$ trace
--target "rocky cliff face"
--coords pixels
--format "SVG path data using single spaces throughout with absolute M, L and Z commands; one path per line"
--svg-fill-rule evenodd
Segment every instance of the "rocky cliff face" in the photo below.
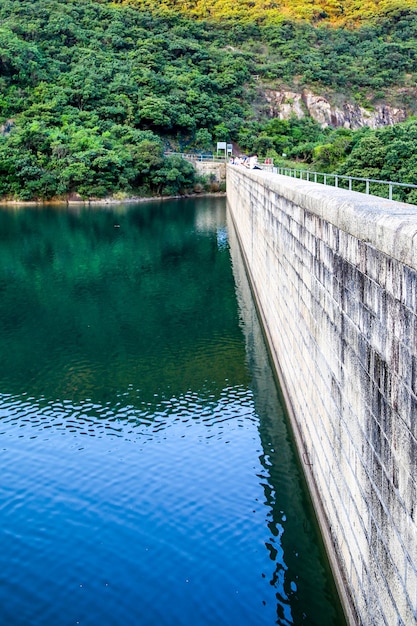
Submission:
M 12 119 L 8 119 L 4 124 L 0 126 L 0 134 L 4 136 L 9 134 L 14 126 L 14 120 Z
M 342 107 L 332 106 L 328 100 L 322 96 L 314 94 L 306 89 L 300 92 L 265 90 L 265 97 L 269 107 L 270 116 L 287 120 L 292 114 L 299 118 L 309 115 L 319 123 L 323 128 L 328 126 L 355 129 L 365 126 L 376 128 L 397 123 L 405 120 L 407 116 L 405 109 L 392 107 L 387 105 L 378 105 L 371 111 L 350 102 L 345 102 Z

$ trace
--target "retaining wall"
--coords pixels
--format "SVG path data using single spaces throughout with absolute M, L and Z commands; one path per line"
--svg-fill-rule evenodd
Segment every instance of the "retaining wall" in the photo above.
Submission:
M 227 165 L 227 197 L 276 370 L 282 384 L 308 482 L 350 623 L 367 625 L 410 626 L 417 622 L 417 207 L 264 172 Z
M 226 162 L 204 161 L 199 161 L 197 159 L 193 161 L 194 166 L 198 173 L 213 178 L 213 181 L 220 183 L 225 181 L 226 177 Z

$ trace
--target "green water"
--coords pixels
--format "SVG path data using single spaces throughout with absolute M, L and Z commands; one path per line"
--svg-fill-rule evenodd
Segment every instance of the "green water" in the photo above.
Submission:
M 1 550 L 0 555 L 0 622 L 17 626 L 74 624 L 131 625 L 341 625 L 345 623 L 297 461 L 282 402 L 274 380 L 232 228 L 222 198 L 91 208 L 25 208 L 0 210 L 0 445 L 2 460 L 0 491 Z

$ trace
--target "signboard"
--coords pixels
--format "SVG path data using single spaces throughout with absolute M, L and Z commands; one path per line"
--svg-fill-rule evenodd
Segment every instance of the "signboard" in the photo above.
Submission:
M 232 154 L 233 149 L 232 144 L 227 144 L 227 142 L 217 142 L 217 153 L 219 153 L 219 151 L 223 151 L 228 155 Z

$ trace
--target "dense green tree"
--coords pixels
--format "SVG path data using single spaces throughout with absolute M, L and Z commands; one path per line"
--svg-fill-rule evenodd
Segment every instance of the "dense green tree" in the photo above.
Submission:
M 397 182 L 417 184 L 417 121 L 413 119 L 405 123 L 372 131 L 362 132 L 360 137 L 343 163 L 337 168 L 337 172 L 353 176 L 387 180 Z M 416 191 L 409 188 L 397 188 L 394 196 L 403 201 L 416 202 L 417 198 Z M 382 195 L 387 194 L 387 189 L 383 188 Z
M 77 193 L 84 197 L 123 193 L 179 193 L 194 186 L 189 165 L 164 156 L 166 148 L 212 150 L 217 140 L 235 141 L 243 151 L 308 162 L 332 171 L 343 166 L 364 170 L 383 176 L 408 176 L 415 166 L 395 167 L 395 162 L 412 163 L 414 153 L 409 138 L 392 135 L 389 149 L 379 133 L 345 133 L 322 129 L 309 118 L 271 121 L 264 94 L 266 88 L 305 87 L 330 94 L 340 92 L 369 106 L 383 98 L 416 109 L 412 90 L 417 72 L 417 11 L 409 0 L 402 0 L 400 5 L 389 0 L 378 10 L 375 0 L 368 0 L 360 15 L 356 1 L 341 3 L 323 0 L 315 4 L 302 0 L 280 5 L 258 1 L 233 4 L 224 0 L 156 3 L 145 0 L 114 2 L 107 0 L 1 0 L 0 13 L 0 194 L 25 199 L 60 196 Z

